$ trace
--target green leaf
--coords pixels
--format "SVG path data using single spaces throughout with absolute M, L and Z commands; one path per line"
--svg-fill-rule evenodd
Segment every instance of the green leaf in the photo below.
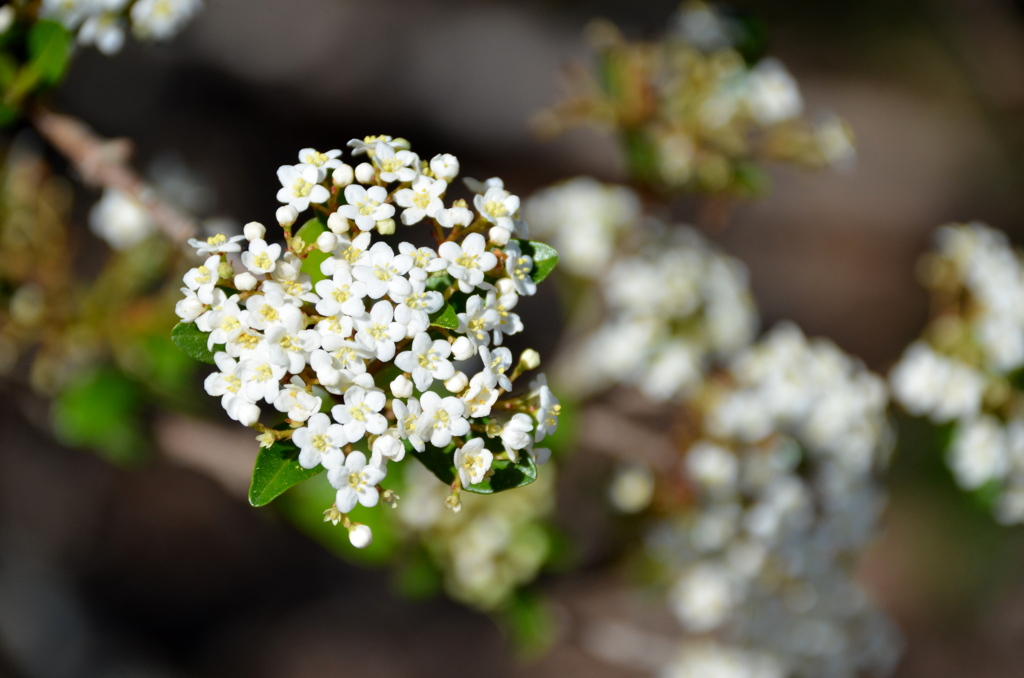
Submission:
M 521 453 L 517 462 L 506 460 L 497 460 L 492 463 L 493 474 L 476 484 L 464 487 L 466 491 L 479 494 L 492 494 L 528 485 L 536 480 L 537 468 L 529 454 Z M 420 453 L 413 450 L 407 440 L 407 452 L 418 460 L 440 480 L 447 485 L 451 485 L 457 476 L 454 464 L 454 453 L 456 446 L 451 444 L 442 449 L 427 444 L 424 452 Z
M 301 268 L 302 272 L 309 275 L 313 284 L 327 278 L 321 271 L 321 265 L 330 255 L 315 249 L 306 256 Z M 314 244 L 321 233 L 328 231 L 325 225 L 318 217 L 309 220 L 296 232 L 295 236 L 300 238 L 307 244 Z
M 431 317 L 430 322 L 431 325 L 451 330 L 457 330 L 459 326 L 459 322 L 456 310 L 452 304 L 448 303 Z
M 94 449 L 111 462 L 122 465 L 134 465 L 144 460 L 149 450 L 140 415 L 144 400 L 142 390 L 137 383 L 116 369 L 104 368 L 76 376 L 54 401 L 52 413 L 54 429 L 58 437 L 67 444 Z
M 71 39 L 69 32 L 61 24 L 54 21 L 43 20 L 35 23 L 29 31 L 28 40 L 28 52 L 30 65 L 37 74 L 41 84 L 52 85 L 59 81 L 63 76 L 67 67 L 70 53 Z
M 531 272 L 531 278 L 537 283 L 542 282 L 558 264 L 558 252 L 552 247 L 542 242 L 523 240 L 515 240 L 522 252 L 527 255 L 532 257 L 533 261 L 533 268 Z
M 187 323 L 181 322 L 174 327 L 171 334 L 172 341 L 187 355 L 195 360 L 210 364 L 215 364 L 214 353 L 223 349 L 223 345 L 214 345 L 214 351 L 210 351 L 207 347 L 209 334 L 198 329 L 194 322 Z
M 268 448 L 261 447 L 254 468 L 248 497 L 250 504 L 255 507 L 265 506 L 293 486 L 317 475 L 325 469 L 321 466 L 311 469 L 303 468 L 298 461 L 299 449 L 291 440 L 279 440 Z

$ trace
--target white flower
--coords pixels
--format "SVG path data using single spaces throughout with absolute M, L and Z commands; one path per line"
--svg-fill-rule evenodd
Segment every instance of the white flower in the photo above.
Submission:
M 283 387 L 275 399 L 273 405 L 279 411 L 287 414 L 289 420 L 300 422 L 305 421 L 321 409 L 322 399 L 311 394 L 307 389 L 305 382 L 299 376 L 293 376 L 289 385 Z
M 373 161 L 380 171 L 379 175 L 381 180 L 386 183 L 398 182 L 412 182 L 419 173 L 419 160 L 418 155 L 407 150 L 396 151 L 390 144 L 380 141 L 373 148 Z
M 530 433 L 534 428 L 533 418 L 524 413 L 516 413 L 504 424 L 500 436 L 501 440 L 510 459 L 514 460 L 518 459 L 518 451 L 529 447 L 533 443 Z
M 412 267 L 412 258 L 402 253 L 396 256 L 388 243 L 378 242 L 362 256 L 352 270 L 352 277 L 364 284 L 367 296 L 373 299 L 379 299 L 388 293 L 392 298 L 408 295 L 411 289 L 409 280 L 403 277 Z
M 262 239 L 254 239 L 250 243 L 247 251 L 241 254 L 241 260 L 248 270 L 255 275 L 263 275 L 273 272 L 281 255 L 281 246 L 277 243 L 269 245 Z
M 227 354 L 234 358 L 247 359 L 251 357 L 259 346 L 263 345 L 264 337 L 257 331 L 250 329 L 243 329 L 243 330 L 230 336 L 225 345 L 225 350 Z
M 296 327 L 304 321 L 302 312 L 295 306 L 285 302 L 283 296 L 278 292 L 269 291 L 265 294 L 255 295 L 246 300 L 246 308 L 249 312 L 247 318 L 249 327 L 259 330 L 265 330 L 275 325 L 286 324 Z
M 712 564 L 699 564 L 680 577 L 670 594 L 673 610 L 680 621 L 686 629 L 698 633 L 712 630 L 722 625 L 727 619 L 738 601 L 734 585 L 724 570 Z
M 128 249 L 140 243 L 156 230 L 156 226 L 148 210 L 131 195 L 115 189 L 106 189 L 100 201 L 90 211 L 89 222 L 92 231 L 114 249 L 119 250 Z
M 266 329 L 265 334 L 266 343 L 276 357 L 278 361 L 286 365 L 289 372 L 297 374 L 303 370 L 306 365 L 310 353 L 320 347 L 321 337 L 317 331 L 304 329 L 305 316 L 292 314 L 288 316 L 282 323 L 274 325 Z
M 240 252 L 241 248 L 238 242 L 245 239 L 245 235 L 236 235 L 229 238 L 223 234 L 217 234 L 208 238 L 204 241 L 194 238 L 188 239 L 188 244 L 196 249 L 199 254 L 214 254 L 236 252 Z
M 327 170 L 337 168 L 342 165 L 342 161 L 338 159 L 341 154 L 341 150 L 335 149 L 325 153 L 321 153 L 312 148 L 306 148 L 299 151 L 298 158 L 302 166 L 311 166 L 318 169 L 318 178 L 317 183 L 326 178 Z
M 315 290 L 320 299 L 315 306 L 317 313 L 326 316 L 333 316 L 343 313 L 349 316 L 356 317 L 364 316 L 366 312 L 363 300 L 368 294 L 364 283 L 353 280 L 351 272 L 343 268 L 336 268 L 332 278 L 316 282 Z
M 468 433 L 470 429 L 470 423 L 464 418 L 465 410 L 464 402 L 455 397 L 451 396 L 443 398 L 436 393 L 428 391 L 422 394 L 419 401 L 422 411 L 416 426 L 416 434 L 424 440 L 428 439 L 433 446 L 443 448 L 451 442 L 453 436 L 462 436 Z
M 507 255 L 506 264 L 506 270 L 515 287 L 516 292 L 521 295 L 531 296 L 536 293 L 537 286 L 531 275 L 533 268 L 533 257 L 523 254 L 518 244 L 510 241 L 504 248 Z
M 509 349 L 501 347 L 490 350 L 482 345 L 479 349 L 479 354 L 483 362 L 484 371 L 480 373 L 486 381 L 488 388 L 494 388 L 497 383 L 506 391 L 512 391 L 511 381 L 505 373 L 512 364 L 512 355 Z
M 503 179 L 496 177 L 490 178 L 482 182 L 470 177 L 463 178 L 464 185 L 474 194 L 483 194 L 493 188 L 504 189 Z
M 132 5 L 130 13 L 133 32 L 138 39 L 166 40 L 177 33 L 202 6 L 202 0 L 139 0 Z
M 378 221 L 390 218 L 396 213 L 394 206 L 385 202 L 389 196 L 387 190 L 379 186 L 373 186 L 368 189 L 356 184 L 345 187 L 344 196 L 347 204 L 338 208 L 338 213 L 356 224 L 357 228 L 363 231 L 369 231 L 373 229 Z
M 321 270 L 324 275 L 332 276 L 339 270 L 349 270 L 363 255 L 371 243 L 371 235 L 368 231 L 360 234 L 353 238 L 338 236 L 338 243 L 335 251 L 335 255 L 325 260 L 321 265 Z
M 392 296 L 397 304 L 395 311 L 395 321 L 407 327 L 407 336 L 414 336 L 420 332 L 426 331 L 430 324 L 429 315 L 441 309 L 444 304 L 443 295 L 439 292 L 426 289 L 426 283 L 421 280 L 411 280 L 409 294 Z
M 310 416 L 306 426 L 296 429 L 292 435 L 292 442 L 300 448 L 299 463 L 303 468 L 311 469 L 321 464 L 326 468 L 331 469 L 340 467 L 344 456 L 341 450 L 349 441 L 346 436 L 343 427 L 332 422 L 326 414 L 317 413 Z
M 458 174 L 460 169 L 460 165 L 458 160 L 454 155 L 448 154 L 437 154 L 429 163 L 430 168 L 437 178 L 450 183 Z
M 470 417 L 487 417 L 491 412 L 491 408 L 497 400 L 499 394 L 495 382 L 489 380 L 487 371 L 475 374 L 469 383 L 469 390 L 462 398 Z
M 421 174 L 415 180 L 410 188 L 402 189 L 396 192 L 394 198 L 396 203 L 404 209 L 401 216 L 402 223 L 406 225 L 412 225 L 421 221 L 425 216 L 433 218 L 443 207 L 441 199 L 447 188 L 447 183 L 441 179 L 432 179 Z
M 411 373 L 414 384 L 422 392 L 427 390 L 435 379 L 443 381 L 451 377 L 454 373 L 454 365 L 447 359 L 451 354 L 451 346 L 446 340 L 431 340 L 430 335 L 423 331 L 414 337 L 409 351 L 401 352 L 395 359 L 394 364 L 405 372 Z
M 212 350 L 213 346 L 220 344 L 225 344 L 235 335 L 248 329 L 248 311 L 240 309 L 237 303 L 239 297 L 232 297 L 224 302 L 217 308 L 211 311 L 205 321 L 207 327 L 210 334 L 208 338 L 208 348 Z
M 399 435 L 410 442 L 416 451 L 423 452 L 425 448 L 424 440 L 416 433 L 417 423 L 422 413 L 422 409 L 417 398 L 409 397 L 406 403 L 396 398 L 392 400 L 392 409 L 396 418 L 396 424 Z
M 344 426 L 349 442 L 356 442 L 362 439 L 366 432 L 379 435 L 387 429 L 387 419 L 380 413 L 386 402 L 386 395 L 381 391 L 376 389 L 368 390 L 358 386 L 352 386 L 344 393 L 344 404 L 337 405 L 332 408 L 332 415 L 336 421 Z
M 561 405 L 546 383 L 546 376 L 542 374 L 531 384 L 531 393 L 540 401 L 535 414 L 537 422 L 535 442 L 539 442 L 545 437 L 556 431 L 561 411 Z
M 339 314 L 328 316 L 322 320 L 318 321 L 315 328 L 323 337 L 333 334 L 343 338 L 347 338 L 351 337 L 354 329 L 354 322 L 353 318 L 345 314 Z
M 473 438 L 455 451 L 454 461 L 462 486 L 464 487 L 481 482 L 485 477 L 492 464 L 493 456 L 491 452 L 484 447 L 485 442 L 483 438 Z
M 310 365 L 317 374 L 317 378 L 325 388 L 337 388 L 345 378 L 364 373 L 366 369 L 366 361 L 375 357 L 375 352 L 360 342 L 348 340 L 337 334 L 329 334 L 322 337 L 322 349 L 313 351 L 310 360 Z
M 215 255 L 210 257 L 200 266 L 189 270 L 183 277 L 183 281 L 188 288 L 195 291 L 200 301 L 207 304 L 213 303 L 213 295 L 218 279 L 218 269 L 220 262 L 220 256 Z
M 1004 477 L 1008 469 L 1008 457 L 1004 430 L 998 421 L 988 416 L 984 416 L 974 421 L 964 422 L 958 426 L 950 451 L 950 465 L 959 484 L 966 489 L 977 489 L 987 482 Z
M 318 183 L 323 180 L 318 167 L 307 165 L 285 165 L 278 169 L 277 176 L 283 187 L 277 193 L 278 201 L 287 204 L 300 213 L 308 209 L 311 203 L 324 203 L 330 198 L 330 191 Z
M 393 137 L 385 135 L 379 135 L 377 136 L 368 136 L 361 139 L 351 139 L 347 144 L 352 150 L 353 156 L 372 153 L 374 148 L 378 142 L 391 143 Z
M 368 347 L 372 347 L 378 359 L 384 362 L 388 362 L 395 356 L 395 342 L 403 339 L 406 335 L 406 326 L 394 321 L 394 309 L 390 302 L 383 300 L 378 302 L 372 307 L 368 318 L 356 319 L 356 326 L 357 330 L 356 338 Z
M 248 427 L 258 420 L 261 411 L 246 395 L 243 389 L 242 367 L 224 352 L 217 352 L 214 357 L 216 365 L 220 371 L 212 373 L 205 378 L 204 387 L 209 395 L 222 397 L 222 406 L 231 418 Z
M 413 384 L 411 380 L 407 378 L 404 374 L 400 374 L 391 382 L 390 387 L 392 394 L 394 398 L 407 398 L 413 395 Z
M 485 272 L 492 270 L 497 264 L 497 257 L 486 250 L 486 242 L 483 236 L 477 233 L 472 233 L 463 240 L 462 245 L 448 240 L 439 246 L 439 255 L 450 262 L 446 271 L 454 278 L 459 281 L 460 290 L 466 293 L 472 292 L 475 287 L 479 286 L 483 283 Z
M 372 459 L 377 460 L 385 459 L 396 462 L 401 462 L 405 455 L 405 446 L 399 438 L 399 432 L 395 429 L 388 429 L 386 432 L 375 439 L 372 446 Z M 376 464 L 381 466 L 384 462 Z
M 386 476 L 385 471 L 374 465 L 368 465 L 364 453 L 356 451 L 349 454 L 344 464 L 328 471 L 328 478 L 332 486 L 336 488 L 336 507 L 341 513 L 346 513 L 352 510 L 357 503 L 367 507 L 372 507 L 377 505 L 379 497 L 376 485 Z
M 478 194 L 474 196 L 474 205 L 477 211 L 488 221 L 511 232 L 515 232 L 516 228 L 513 218 L 520 205 L 520 199 L 500 187 L 494 186 L 487 189 L 483 195 Z
M 488 292 L 486 302 L 486 309 L 494 312 L 497 319 L 496 325 L 492 327 L 493 331 L 494 343 L 499 346 L 503 341 L 505 334 L 515 334 L 523 330 L 524 326 L 519 315 L 510 311 L 518 304 L 518 296 L 513 290 L 499 295 L 494 292 Z M 499 284 L 499 291 L 504 287 Z
M 118 53 L 123 46 L 125 35 L 124 31 L 125 25 L 124 20 L 116 14 L 106 12 L 91 16 L 82 24 L 77 37 L 78 43 L 85 46 L 94 45 L 102 53 L 109 56 Z
M 180 289 L 185 296 L 176 303 L 175 310 L 176 315 L 184 322 L 191 322 L 207 311 L 207 306 L 199 299 L 194 291 L 186 287 Z
M 450 208 L 439 210 L 434 216 L 435 220 L 444 228 L 465 227 L 470 225 L 474 219 L 474 215 L 472 211 L 466 207 L 462 201 L 457 201 L 457 204 Z
M 241 374 L 245 396 L 254 403 L 262 399 L 269 403 L 273 403 L 280 389 L 280 381 L 287 372 L 286 364 L 281 360 L 281 356 L 272 352 L 269 346 L 265 343 L 256 348 L 252 356 L 241 363 Z
M 468 298 L 466 302 L 466 312 L 457 314 L 459 322 L 458 332 L 465 335 L 468 341 L 475 347 L 488 345 L 490 337 L 489 332 L 500 324 L 501 318 L 496 310 L 486 308 L 484 299 L 477 295 Z
M 423 277 L 425 280 L 427 274 L 445 270 L 449 264 L 446 260 L 439 258 L 436 251 L 428 247 L 423 247 L 417 248 L 413 245 L 407 242 L 401 242 L 398 246 L 399 252 L 410 257 L 413 263 L 410 272 L 410 277 L 413 277 L 413 270 L 419 270 L 423 272 Z
M 782 63 L 775 59 L 770 58 L 761 60 L 750 72 L 746 100 L 752 115 L 759 124 L 769 126 L 799 116 L 803 108 L 803 102 L 797 83 Z

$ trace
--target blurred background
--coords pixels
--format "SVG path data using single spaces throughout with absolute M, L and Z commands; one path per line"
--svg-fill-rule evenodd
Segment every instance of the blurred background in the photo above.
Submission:
M 251 508 L 243 501 L 255 445 L 247 431 L 183 428 L 151 411 L 160 442 L 170 452 L 141 469 L 122 470 L 84 451 L 62 447 L 48 432 L 47 402 L 19 389 L 4 386 L 0 426 L 0 676 L 235 676 L 290 678 L 342 675 L 432 676 L 473 669 L 497 676 L 645 676 L 645 672 L 603 663 L 587 651 L 586 625 L 643 606 L 610 569 L 606 508 L 582 489 L 604 477 L 601 462 L 576 456 L 562 472 L 556 520 L 576 546 L 573 575 L 544 574 L 539 585 L 555 606 L 554 649 L 542 658 L 522 664 L 497 624 L 446 599 L 411 600 L 398 596 L 392 575 L 346 564 L 269 512 Z M 271 222 L 278 182 L 273 171 L 303 147 L 336 148 L 354 137 L 380 133 L 407 137 L 424 156 L 447 151 L 460 157 L 465 177 L 501 176 L 519 196 L 578 173 L 621 181 L 625 169 L 614 141 L 580 129 L 547 144 L 534 139 L 528 120 L 560 97 L 562 67 L 588 56 L 583 27 L 596 16 L 611 19 L 633 38 L 658 33 L 678 4 L 672 0 L 622 2 L 461 0 L 207 0 L 205 9 L 177 39 L 163 46 L 129 44 L 114 58 L 83 48 L 50 103 L 107 135 L 131 138 L 140 168 L 171 151 L 212 186 L 218 215 Z M 915 263 L 940 223 L 981 219 L 1024 241 L 1024 4 L 1002 0 L 862 0 L 858 2 L 734 2 L 766 22 L 772 54 L 782 59 L 801 84 L 809 111 L 834 111 L 848 120 L 857 137 L 858 163 L 849 172 L 774 171 L 770 197 L 737 207 L 729 227 L 705 234 L 747 265 L 764 326 L 792 319 L 810 336 L 825 335 L 884 374 L 926 322 L 928 297 L 915 279 Z M 903 630 L 907 648 L 897 676 L 1013 676 L 1024 659 L 1024 533 L 997 525 L 956 488 L 940 460 L 897 455 L 885 530 L 863 566 L 862 579 Z M 560 341 L 556 302 L 549 297 L 524 306 L 528 344 L 549 355 Z M 87 211 L 99 194 L 80 189 L 73 213 L 76 247 L 102 257 L 103 247 L 86 231 Z M 211 467 L 195 449 L 213 444 L 224 461 Z M 684 202 L 673 216 L 689 222 L 699 215 Z

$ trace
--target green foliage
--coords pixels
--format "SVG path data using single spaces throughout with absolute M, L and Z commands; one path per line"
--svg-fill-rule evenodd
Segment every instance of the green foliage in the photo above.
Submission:
M 195 360 L 210 364 L 215 364 L 214 353 L 223 349 L 223 345 L 214 345 L 214 351 L 210 351 L 207 347 L 209 334 L 198 329 L 194 322 L 186 323 L 181 322 L 172 329 L 171 337 L 174 343 L 187 355 Z
M 31 28 L 28 35 L 27 44 L 29 59 L 29 67 L 37 74 L 38 82 L 43 85 L 53 85 L 60 81 L 67 69 L 70 55 L 71 37 L 68 31 L 59 22 L 43 20 L 35 23 Z
M 321 271 L 321 265 L 330 255 L 315 249 L 306 256 L 301 268 L 302 272 L 308 274 L 313 284 L 327 278 Z M 319 236 L 328 230 L 325 225 L 318 217 L 309 220 L 296 232 L 295 236 L 301 238 L 307 245 L 314 244 Z
M 494 473 L 477 484 L 464 487 L 466 491 L 479 494 L 491 494 L 525 486 L 535 481 L 537 477 L 537 468 L 531 457 L 523 452 L 516 462 L 505 460 L 494 460 L 491 469 Z M 442 449 L 427 444 L 424 451 L 420 453 L 413 450 L 409 442 L 405 441 L 408 454 L 414 457 L 444 483 L 450 485 L 454 482 L 457 474 L 454 464 L 454 452 L 456 448 L 454 443 Z
M 134 465 L 144 460 L 148 453 L 149 446 L 140 417 L 144 394 L 138 384 L 116 369 L 103 368 L 75 377 L 54 401 L 52 415 L 54 429 L 58 437 L 66 444 L 94 449 L 111 462 L 121 465 Z
M 555 614 L 549 602 L 539 595 L 526 591 L 519 591 L 501 611 L 500 619 L 501 625 L 521 658 L 526 660 L 537 659 L 544 655 L 552 646 L 557 637 L 556 628 L 557 624 Z
M 293 486 L 317 475 L 325 469 L 321 466 L 311 469 L 304 468 L 298 463 L 299 448 L 290 440 L 279 440 L 268 448 L 261 447 L 254 468 L 248 496 L 250 504 L 255 507 L 265 506 Z
M 522 252 L 527 255 L 532 257 L 533 261 L 533 269 L 531 272 L 531 278 L 537 283 L 542 282 L 554 269 L 558 263 L 558 252 L 552 247 L 542 242 L 523 240 L 515 240 Z
M 430 325 L 443 328 L 450 330 L 457 330 L 459 326 L 459 322 L 456 309 L 450 302 L 430 317 Z

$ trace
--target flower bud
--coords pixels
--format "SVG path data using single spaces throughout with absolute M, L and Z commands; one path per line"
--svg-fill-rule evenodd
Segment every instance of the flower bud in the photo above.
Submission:
M 370 164 L 365 162 L 359 164 L 354 171 L 355 177 L 358 182 L 365 184 L 373 182 L 376 172 L 375 168 Z
M 244 272 L 235 276 L 234 281 L 235 288 L 241 291 L 249 291 L 255 288 L 259 281 L 250 272 Z
M 508 242 L 511 237 L 511 232 L 506 228 L 499 226 L 494 226 L 489 231 L 489 236 L 490 242 L 500 247 L 504 247 Z
M 276 212 L 276 219 L 282 228 L 287 228 L 294 224 L 298 216 L 298 213 L 296 209 L 290 205 L 286 205 L 279 208 Z
M 454 358 L 459 361 L 468 360 L 476 354 L 476 349 L 470 340 L 464 336 L 460 336 L 452 345 L 452 350 Z
M 445 498 L 444 502 L 446 507 L 454 513 L 459 513 L 462 509 L 462 505 L 459 497 L 455 494 L 451 494 Z
M 352 167 L 346 164 L 342 164 L 333 171 L 332 178 L 334 185 L 340 188 L 346 187 L 352 183 L 354 179 L 354 171 Z
M 525 349 L 520 356 L 520 363 L 522 366 L 523 370 L 530 370 L 535 369 L 540 365 L 541 359 L 540 355 L 535 349 Z
M 352 524 L 349 528 L 349 539 L 351 544 L 358 549 L 362 549 L 367 547 L 372 543 L 373 537 L 371 528 L 363 524 Z
M 376 228 L 381 235 L 389 235 L 394 234 L 396 226 L 395 220 L 389 218 L 382 220 L 376 222 Z
M 396 379 L 391 382 L 390 386 L 393 396 L 399 398 L 406 398 L 411 397 L 413 390 L 413 382 L 403 374 L 398 376 Z
M 348 219 L 346 218 L 338 212 L 334 212 L 328 216 L 327 225 L 333 234 L 341 234 L 349 231 L 350 225 Z
M 444 381 L 445 386 L 451 393 L 460 393 L 465 390 L 468 385 L 468 379 L 465 373 L 456 370 L 452 377 Z
M 223 260 L 218 266 L 217 270 L 219 279 L 225 279 L 223 280 L 231 279 L 234 275 L 234 270 L 231 264 Z
M 266 230 L 264 226 L 258 222 L 253 221 L 248 223 L 244 226 L 243 231 L 245 238 L 250 241 L 264 238 Z
M 332 232 L 323 232 L 318 237 L 316 243 L 317 249 L 325 253 L 329 253 L 333 251 L 337 245 L 337 236 Z

